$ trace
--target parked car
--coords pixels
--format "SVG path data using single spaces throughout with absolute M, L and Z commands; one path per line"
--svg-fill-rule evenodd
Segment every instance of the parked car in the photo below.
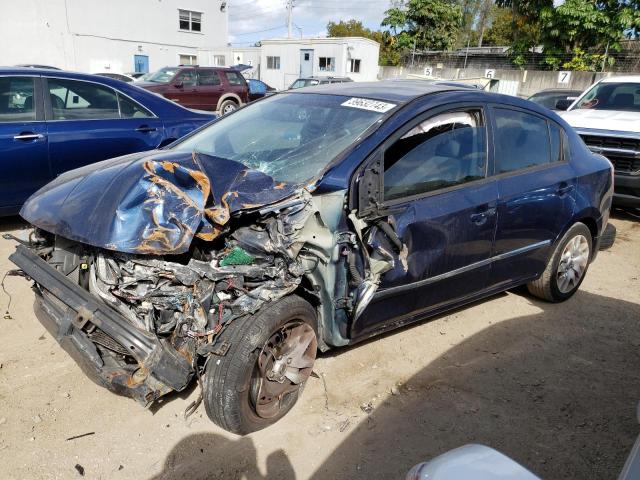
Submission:
M 312 86 L 329 84 L 338 83 L 353 82 L 352 78 L 346 77 L 317 77 L 314 76 L 310 77 L 299 78 L 294 81 L 288 89 L 294 89 Z
M 593 152 L 606 156 L 615 167 L 615 183 L 614 204 L 629 207 L 640 207 L 640 76 L 606 77 L 585 91 L 561 116 L 574 128 Z
M 169 143 L 211 120 L 212 116 L 193 112 L 145 91 L 108 78 L 84 74 L 33 68 L 0 68 L 0 148 L 3 172 L 0 178 L 0 216 L 16 214 L 25 200 L 39 188 L 65 171 L 109 158 L 159 147 Z
M 229 68 L 189 66 L 180 66 L 176 67 L 166 67 L 149 76 L 145 81 L 137 81 L 136 85 L 163 96 L 186 107 L 210 111 L 218 111 L 224 115 L 230 113 L 249 101 L 248 87 L 244 77 L 236 70 Z
M 94 75 L 96 75 L 114 79 L 117 80 L 124 81 L 122 82 L 128 83 L 133 82 L 135 79 L 132 77 L 125 74 L 122 74 L 110 72 L 105 72 L 103 73 L 94 73 Z
M 208 418 L 229 431 L 246 434 L 274 423 L 294 406 L 313 368 L 316 352 L 350 344 L 525 283 L 539 297 L 556 303 L 570 298 L 580 286 L 608 221 L 613 186 L 611 165 L 604 157 L 591 153 L 567 123 L 547 109 L 521 99 L 450 85 L 419 81 L 347 83 L 274 94 L 229 115 L 159 151 L 130 155 L 64 174 L 40 190 L 22 207 L 21 216 L 36 228 L 10 258 L 35 283 L 36 315 L 96 383 L 148 405 L 172 390 L 182 391 L 195 377 L 200 378 Z
M 528 98 L 528 100 L 543 106 L 552 110 L 564 110 L 576 99 L 581 95 L 582 90 L 558 89 L 545 89 L 534 94 Z
M 249 91 L 249 100 L 252 101 L 263 97 L 276 91 L 276 89 L 268 85 L 264 82 L 260 80 L 256 79 L 246 79 Z
M 142 72 L 132 72 L 124 74 L 134 79 L 135 80 L 139 79 L 145 76 L 148 73 Z

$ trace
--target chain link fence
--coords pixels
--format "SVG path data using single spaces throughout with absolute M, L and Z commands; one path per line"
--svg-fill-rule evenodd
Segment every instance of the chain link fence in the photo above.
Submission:
M 450 68 L 471 69 L 496 69 L 507 70 L 511 69 L 528 70 L 585 70 L 595 72 L 616 72 L 623 73 L 640 72 L 640 50 L 636 49 L 624 52 L 606 53 L 599 53 L 597 57 L 591 56 L 585 56 L 582 60 L 583 68 L 577 68 L 574 54 L 553 55 L 554 64 L 550 64 L 545 60 L 547 56 L 542 53 L 528 53 L 519 55 L 517 59 L 509 53 L 505 47 L 472 47 L 467 50 L 463 48 L 453 52 L 408 52 L 403 55 L 403 67 L 425 67 L 433 69 L 446 69 Z

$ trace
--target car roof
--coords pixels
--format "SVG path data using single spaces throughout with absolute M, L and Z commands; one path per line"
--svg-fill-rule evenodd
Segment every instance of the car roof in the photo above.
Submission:
M 382 101 L 405 103 L 427 94 L 444 91 L 461 90 L 468 91 L 470 87 L 420 80 L 386 80 L 375 82 L 356 82 L 334 83 L 322 85 L 306 87 L 302 89 L 288 90 L 287 92 L 293 94 L 308 94 L 313 93 L 367 98 Z
M 544 89 L 537 92 L 531 95 L 532 96 L 538 95 L 541 94 L 556 93 L 560 94 L 565 93 L 571 93 L 580 92 L 580 93 L 584 90 L 578 89 L 573 89 L 555 88 L 551 88 L 549 89 Z
M 602 79 L 602 83 L 640 83 L 640 76 L 638 75 L 632 75 L 628 76 L 621 76 L 609 77 Z

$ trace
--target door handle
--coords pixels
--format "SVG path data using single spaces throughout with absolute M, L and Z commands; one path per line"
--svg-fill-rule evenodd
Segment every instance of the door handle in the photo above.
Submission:
M 481 225 L 485 224 L 489 217 L 491 217 L 495 215 L 497 211 L 496 207 L 485 206 L 483 210 L 476 213 L 470 215 L 470 220 L 477 225 Z M 482 206 L 478 209 L 483 208 Z
M 13 137 L 14 140 L 19 140 L 23 141 L 36 140 L 43 139 L 45 136 L 42 134 L 37 134 L 30 132 L 23 132 Z
M 143 125 L 135 129 L 137 132 L 146 133 L 150 132 L 157 131 L 157 128 L 148 126 L 147 125 Z
M 561 196 L 565 195 L 571 191 L 572 191 L 574 186 L 565 182 L 561 182 L 557 190 L 558 195 Z

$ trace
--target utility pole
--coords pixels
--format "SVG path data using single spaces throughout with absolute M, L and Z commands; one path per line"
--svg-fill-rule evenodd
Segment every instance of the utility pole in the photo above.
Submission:
M 293 24 L 292 18 L 293 0 L 287 0 L 286 9 L 287 7 L 287 16 L 288 36 L 287 38 L 291 39 L 292 37 L 292 22 Z

